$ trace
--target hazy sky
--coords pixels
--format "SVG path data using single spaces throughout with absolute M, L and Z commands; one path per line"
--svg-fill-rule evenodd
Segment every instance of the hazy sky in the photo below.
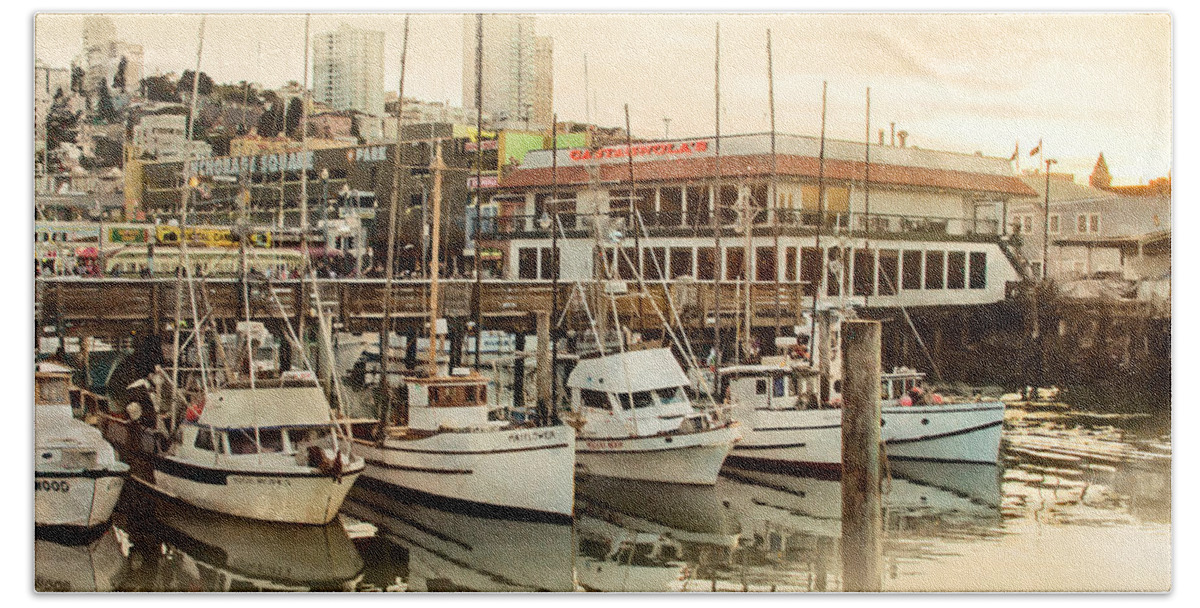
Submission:
M 629 103 L 635 136 L 661 137 L 668 116 L 672 137 L 712 134 L 714 26 L 721 23 L 722 133 L 768 130 L 766 29 L 772 29 L 778 130 L 785 133 L 819 134 L 822 80 L 829 83 L 828 135 L 858 141 L 864 137 L 864 88 L 871 87 L 873 133 L 894 121 L 917 146 L 1008 157 L 1019 139 L 1022 168 L 1034 165 L 1026 152 L 1043 138 L 1046 154 L 1059 160 L 1056 170 L 1071 171 L 1083 182 L 1102 151 L 1117 184 L 1143 183 L 1172 169 L 1172 111 L 1171 20 L 1164 14 L 801 14 L 541 14 L 537 20 L 537 33 L 554 37 L 555 108 L 561 120 L 585 119 L 584 58 L 587 54 L 593 120 L 609 126 L 623 125 L 623 104 Z M 202 69 L 220 83 L 246 79 L 274 86 L 303 78 L 304 15 L 225 14 L 208 16 Z M 416 14 L 411 18 L 406 93 L 416 98 L 461 104 L 462 16 L 444 14 Z M 112 15 L 119 38 L 144 45 L 147 73 L 180 71 L 194 67 L 199 15 Z M 41 14 L 35 23 L 35 58 L 64 67 L 79 53 L 82 16 Z M 385 89 L 397 88 L 403 15 L 313 14 L 313 35 L 342 23 L 385 31 Z

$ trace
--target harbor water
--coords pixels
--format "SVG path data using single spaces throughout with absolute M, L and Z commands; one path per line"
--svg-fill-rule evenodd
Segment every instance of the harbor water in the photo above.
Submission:
M 841 486 L 836 479 L 727 468 L 714 488 L 580 478 L 572 523 L 506 520 L 444 507 L 418 495 L 400 495 L 360 479 L 336 520 L 325 526 L 278 525 L 227 517 L 156 498 L 130 482 L 111 524 L 87 537 L 37 537 L 34 587 L 41 591 L 681 591 L 840 591 Z M 1071 407 L 1036 410 L 1009 409 L 1001 465 L 890 461 L 884 485 L 883 591 L 1163 591 L 1171 587 L 1171 442 L 1169 421 L 1144 415 L 1096 413 Z

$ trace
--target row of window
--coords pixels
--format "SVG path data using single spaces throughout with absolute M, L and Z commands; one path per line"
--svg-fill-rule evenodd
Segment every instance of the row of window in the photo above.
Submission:
M 841 289 L 850 289 L 853 295 L 895 295 L 898 290 L 987 288 L 987 254 L 982 252 L 882 249 L 878 250 L 860 249 L 849 252 L 836 248 L 794 247 L 781 248 L 784 257 L 781 281 L 805 281 L 805 295 L 815 295 L 821 284 L 820 269 L 824 265 L 828 271 L 824 281 L 826 295 L 841 295 Z M 690 278 L 702 281 L 713 280 L 717 265 L 714 247 L 651 247 L 642 249 L 640 261 L 635 248 L 606 248 L 603 261 L 606 274 L 622 280 L 635 279 L 634 264 L 640 264 L 642 276 L 647 280 Z M 745 262 L 745 247 L 726 247 L 724 251 L 724 279 L 729 281 L 744 280 L 746 266 L 752 267 L 753 281 L 768 282 L 776 280 L 778 259 L 774 247 L 757 247 L 750 265 Z M 552 279 L 557 260 L 552 249 L 547 247 L 518 248 L 518 277 L 522 279 Z
M 1077 214 L 1075 232 L 1079 234 L 1098 234 L 1100 230 L 1100 213 L 1088 213 L 1086 214 Z M 1014 234 L 1030 234 L 1035 232 L 1035 222 L 1040 223 L 1044 219 L 1034 214 L 1014 214 L 1012 222 L 1012 226 Z M 1060 214 L 1050 214 L 1048 218 L 1049 225 L 1048 230 L 1049 234 L 1060 234 L 1062 230 Z

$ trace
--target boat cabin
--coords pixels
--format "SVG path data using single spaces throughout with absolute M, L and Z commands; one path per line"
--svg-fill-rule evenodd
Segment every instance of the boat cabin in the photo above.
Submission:
M 465 368 L 456 368 L 450 376 L 411 377 L 406 379 L 408 403 L 409 428 L 414 430 L 435 431 L 442 429 L 468 429 L 492 426 L 488 419 L 487 390 L 489 379 L 475 371 Z
M 778 364 L 746 365 L 731 366 L 720 370 L 721 379 L 728 398 L 731 402 L 756 409 L 809 409 L 819 407 L 820 373 L 806 364 L 783 362 Z
M 926 374 L 907 367 L 895 367 L 892 371 L 881 375 L 881 398 L 885 401 L 897 400 L 923 384 Z
M 693 415 L 695 411 L 686 390 L 690 382 L 669 349 L 659 348 L 626 352 L 579 361 L 567 380 L 573 410 L 583 414 L 587 422 L 587 434 L 598 436 L 647 436 L 678 430 L 686 417 Z
M 40 364 L 35 375 L 35 406 L 70 406 L 71 373 L 69 369 L 55 364 Z

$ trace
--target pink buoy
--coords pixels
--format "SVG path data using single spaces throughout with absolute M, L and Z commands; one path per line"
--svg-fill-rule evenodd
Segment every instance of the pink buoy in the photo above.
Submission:
M 944 404 L 944 399 L 940 394 L 934 393 L 931 398 L 932 404 L 939 405 Z
M 912 398 L 907 395 L 903 395 L 899 400 L 900 405 L 905 407 L 912 406 L 913 402 Z

